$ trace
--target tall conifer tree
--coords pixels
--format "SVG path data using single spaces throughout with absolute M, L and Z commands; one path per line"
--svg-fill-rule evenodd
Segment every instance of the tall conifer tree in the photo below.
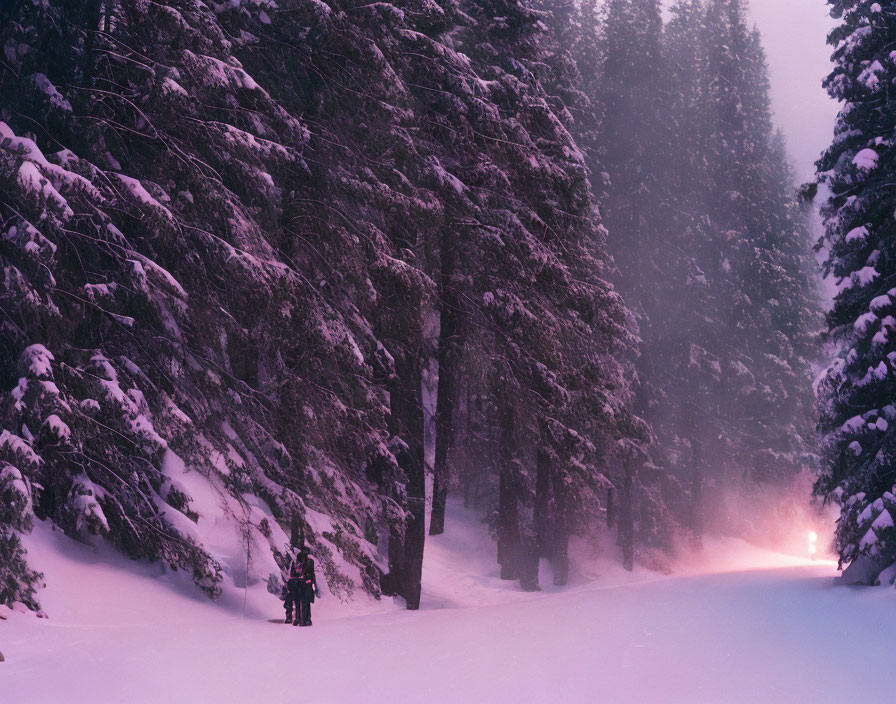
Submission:
M 841 511 L 835 542 L 841 565 L 852 565 L 853 580 L 872 584 L 881 570 L 896 560 L 895 504 L 893 467 L 896 455 L 896 407 L 894 401 L 896 370 L 896 289 L 892 288 L 896 266 L 893 175 L 896 170 L 892 141 L 896 120 L 896 104 L 891 85 L 896 76 L 891 53 L 896 34 L 896 21 L 891 4 L 859 0 L 830 0 L 831 12 L 840 22 L 828 39 L 834 50 L 835 67 L 825 84 L 831 96 L 844 104 L 836 124 L 834 140 L 819 162 L 819 179 L 829 187 L 832 196 L 823 210 L 825 224 L 826 270 L 839 284 L 834 306 L 828 316 L 828 332 L 839 348 L 838 358 L 827 371 L 819 387 L 823 441 L 821 473 L 815 490 L 827 499 L 839 504 Z

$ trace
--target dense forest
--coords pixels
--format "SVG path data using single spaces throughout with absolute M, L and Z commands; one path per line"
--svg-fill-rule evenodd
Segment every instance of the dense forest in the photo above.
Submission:
M 127 555 L 185 571 L 213 598 L 229 575 L 197 526 L 208 506 L 191 488 L 200 476 L 216 498 L 211 507 L 238 528 L 260 574 L 276 590 L 290 525 L 297 522 L 333 593 L 395 594 L 417 609 L 426 538 L 444 531 L 449 491 L 486 513 L 502 578 L 538 589 L 538 558 L 549 558 L 556 585 L 569 579 L 569 539 L 611 529 L 624 565 L 698 547 L 705 530 L 757 531 L 759 517 L 727 497 L 783 491 L 817 462 L 813 365 L 822 358 L 822 306 L 812 234 L 770 109 L 768 68 L 743 0 L 679 0 L 665 13 L 659 0 L 396 0 L 390 3 L 335 0 L 14 0 L 0 8 L 0 602 L 40 609 L 41 564 L 31 564 L 20 540 L 38 518 L 83 541 L 108 540 Z M 827 84 L 848 105 L 823 167 L 834 198 L 826 208 L 828 269 L 848 281 L 830 315 L 831 326 L 854 341 L 821 383 L 825 434 L 819 494 L 848 498 L 838 539 L 845 562 L 873 548 L 881 569 L 896 560 L 896 537 L 871 547 L 864 526 L 896 505 L 891 488 L 889 347 L 892 199 L 887 194 L 891 114 L 875 107 L 888 93 L 894 14 L 855 0 L 837 0 L 839 66 Z

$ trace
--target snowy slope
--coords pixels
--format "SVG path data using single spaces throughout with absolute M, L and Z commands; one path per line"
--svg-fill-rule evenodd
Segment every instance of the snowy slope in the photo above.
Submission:
M 223 606 L 209 604 L 185 579 L 147 578 L 154 569 L 129 563 L 111 553 L 96 552 L 38 526 L 28 548 L 38 552 L 51 580 L 43 596 L 50 620 L 14 613 L 0 623 L 0 647 L 7 661 L 0 665 L 0 699 L 6 704 L 101 702 L 361 702 L 796 702 L 886 701 L 890 688 L 880 676 L 889 667 L 896 614 L 890 590 L 852 590 L 833 586 L 834 565 L 767 553 L 734 541 L 709 546 L 708 553 L 721 559 L 696 566 L 692 575 L 667 577 L 644 572 L 629 575 L 600 559 L 589 560 L 581 547 L 572 585 L 559 593 L 524 594 L 496 577 L 492 544 L 472 515 L 452 504 L 447 534 L 428 543 L 422 611 L 405 612 L 388 600 L 341 605 L 328 595 L 316 605 L 313 629 L 303 629 L 268 621 L 283 618 L 279 602 L 261 589 L 250 592 L 244 621 L 241 590 L 226 591 Z

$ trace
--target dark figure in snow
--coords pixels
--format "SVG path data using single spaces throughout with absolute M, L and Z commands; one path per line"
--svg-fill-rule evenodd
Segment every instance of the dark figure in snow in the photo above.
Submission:
M 298 592 L 298 587 L 296 579 L 293 575 L 294 570 L 293 567 L 296 563 L 297 555 L 291 551 L 287 553 L 289 561 L 287 568 L 282 573 L 284 583 L 281 592 L 281 597 L 284 601 L 285 613 L 285 623 L 289 624 L 293 622 L 293 615 L 295 611 L 295 618 L 299 619 L 299 602 L 294 598 L 294 594 Z
M 289 575 L 286 586 L 287 593 L 285 599 L 287 624 L 295 610 L 294 626 L 311 626 L 311 605 L 320 593 L 316 580 L 313 560 L 310 555 L 304 552 L 299 552 L 294 557 L 289 568 Z

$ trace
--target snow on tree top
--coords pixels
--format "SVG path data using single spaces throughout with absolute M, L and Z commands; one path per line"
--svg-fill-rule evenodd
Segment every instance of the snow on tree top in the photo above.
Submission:
M 74 191 L 81 190 L 87 193 L 90 197 L 102 202 L 103 198 L 100 193 L 87 179 L 60 166 L 49 162 L 33 140 L 17 136 L 5 122 L 0 121 L 0 148 L 15 154 L 22 154 L 27 161 L 35 165 L 39 173 L 55 179 L 56 183 L 52 187 L 54 191 L 64 186 Z
M 877 167 L 879 159 L 879 155 L 874 149 L 866 148 L 857 153 L 853 159 L 852 163 L 861 171 L 871 171 Z
M 870 310 L 877 314 L 879 314 L 884 309 L 892 305 L 892 300 L 889 294 L 884 294 L 873 299 L 870 303 Z
M 879 61 L 875 60 L 872 64 L 867 67 L 858 77 L 859 82 L 863 83 L 865 87 L 872 91 L 876 91 L 880 85 L 880 79 L 877 75 L 886 71 Z
M 6 430 L 0 431 L 0 449 L 6 449 L 12 452 L 14 456 L 22 459 L 30 464 L 35 466 L 41 464 L 42 460 L 34 451 L 29 443 L 22 438 Z
M 854 242 L 864 242 L 867 238 L 869 234 L 868 228 L 866 226 L 862 226 L 853 229 L 846 234 L 845 241 L 849 243 Z
M 52 362 L 55 358 L 50 351 L 42 344 L 32 344 L 25 349 L 22 355 L 22 365 L 26 373 L 35 378 L 52 378 Z
M 48 78 L 44 73 L 35 73 L 29 78 L 37 89 L 46 95 L 49 100 L 51 105 L 66 112 L 72 112 L 72 105 L 59 92 L 56 87 Z
M 63 441 L 68 440 L 71 436 L 71 431 L 68 425 L 56 414 L 50 414 L 44 421 L 43 426 L 47 427 L 56 437 Z
M 0 486 L 5 490 L 11 490 L 18 494 L 30 502 L 31 498 L 31 493 L 19 469 L 9 464 L 4 464 L 0 470 Z
M 837 46 L 837 53 L 842 52 L 845 56 L 855 51 L 861 42 L 872 34 L 872 27 L 865 25 L 857 28 Z
M 876 367 L 869 367 L 865 375 L 855 383 L 857 387 L 864 387 L 875 381 L 883 381 L 888 376 L 888 368 L 885 362 L 881 361 Z
M 881 531 L 888 528 L 893 528 L 894 526 L 893 518 L 887 509 L 883 509 L 871 526 L 875 531 Z
M 231 65 L 214 57 L 198 54 L 185 49 L 183 53 L 186 66 L 191 68 L 197 77 L 201 77 L 204 82 L 210 82 L 219 86 L 254 91 L 258 91 L 265 96 L 269 95 L 256 82 L 253 78 L 240 67 Z
M 842 290 L 858 287 L 866 286 L 879 277 L 879 273 L 874 266 L 866 266 L 851 273 L 849 277 L 841 287 Z
M 853 326 L 855 331 L 860 335 L 865 335 L 871 325 L 878 321 L 877 314 L 870 312 L 862 315 L 856 320 Z
M 114 176 L 120 180 L 132 197 L 136 198 L 139 201 L 160 211 L 165 214 L 165 216 L 173 221 L 174 217 L 171 211 L 150 194 L 139 180 L 116 172 Z
M 868 530 L 861 539 L 859 545 L 860 550 L 864 550 L 870 547 L 874 546 L 878 539 L 872 527 L 868 529 Z
M 19 168 L 17 179 L 18 184 L 26 191 L 38 194 L 48 203 L 52 203 L 60 212 L 64 220 L 70 219 L 74 213 L 67 201 L 31 161 L 23 161 Z
M 851 506 L 856 503 L 864 501 L 866 494 L 865 492 L 859 492 L 847 498 L 846 505 Z

